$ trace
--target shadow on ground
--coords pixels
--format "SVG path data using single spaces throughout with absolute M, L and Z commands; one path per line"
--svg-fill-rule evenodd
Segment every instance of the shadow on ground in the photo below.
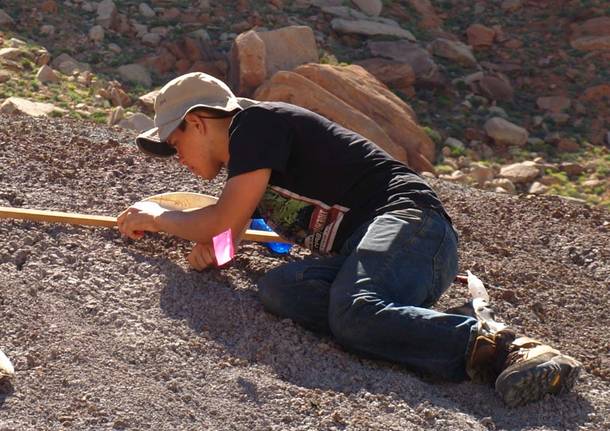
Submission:
M 503 405 L 491 388 L 466 382 L 457 384 L 433 381 L 425 376 L 418 376 L 395 364 L 361 358 L 345 352 L 329 338 L 318 336 L 299 327 L 286 319 L 280 319 L 265 312 L 256 295 L 255 280 L 250 275 L 242 273 L 237 282 L 233 269 L 222 271 L 215 269 L 200 273 L 181 270 L 179 278 L 171 278 L 171 274 L 176 274 L 176 264 L 169 263 L 161 268 L 168 271 L 168 280 L 160 294 L 160 307 L 168 317 L 186 322 L 199 335 L 221 344 L 228 355 L 246 362 L 270 367 L 277 378 L 303 388 L 330 390 L 348 395 L 366 392 L 388 395 L 402 399 L 416 411 L 422 404 L 451 411 L 458 411 L 471 416 L 482 423 L 490 421 L 499 428 L 529 427 L 565 427 L 573 430 L 586 422 L 594 407 L 577 392 L 551 398 L 516 410 Z M 239 383 L 246 393 L 257 399 L 256 385 L 241 377 Z M 572 409 L 567 420 L 541 413 L 550 410 Z M 544 402 L 553 404 L 545 407 Z

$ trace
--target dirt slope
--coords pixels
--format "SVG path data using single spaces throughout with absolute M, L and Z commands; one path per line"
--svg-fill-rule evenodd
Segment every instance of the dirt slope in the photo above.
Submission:
M 529 429 L 608 429 L 610 425 L 609 293 L 610 279 L 610 213 L 557 198 L 523 198 L 490 193 L 441 182 L 434 182 L 461 234 L 461 270 L 471 269 L 486 282 L 501 316 L 529 334 L 543 338 L 584 362 L 586 371 L 575 392 L 514 410 L 505 408 L 490 388 L 467 383 L 457 384 L 430 382 L 391 364 L 360 359 L 344 352 L 332 342 L 265 313 L 257 300 L 255 281 L 265 270 L 305 252 L 297 249 L 290 257 L 274 258 L 260 244 L 245 245 L 231 268 L 200 273 L 189 270 L 184 258 L 191 244 L 156 234 L 137 243 L 119 238 L 117 231 L 0 220 L 0 348 L 13 360 L 18 375 L 14 383 L 0 388 L 0 430 L 90 429 L 169 430 L 233 429 L 444 430 Z M 193 178 L 175 163 L 162 163 L 140 156 L 131 145 L 132 134 L 71 121 L 0 116 L 0 205 L 114 215 L 138 198 L 165 191 L 186 190 L 218 194 L 221 182 L 206 183 Z M 466 296 L 465 288 L 456 284 L 438 307 L 457 305 Z

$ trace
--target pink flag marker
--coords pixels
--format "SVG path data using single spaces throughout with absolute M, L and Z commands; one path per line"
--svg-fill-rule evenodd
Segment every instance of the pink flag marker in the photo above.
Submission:
M 230 261 L 231 261 L 234 256 L 234 247 L 232 239 L 232 233 L 230 227 L 228 230 L 217 235 L 213 239 L 214 252 L 218 266 L 221 266 Z

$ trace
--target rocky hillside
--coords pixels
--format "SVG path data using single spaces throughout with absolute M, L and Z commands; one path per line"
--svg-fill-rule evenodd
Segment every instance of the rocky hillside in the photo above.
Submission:
M 502 193 L 556 194 L 598 205 L 610 207 L 610 8 L 606 0 L 405 0 L 326 0 L 150 1 L 110 0 L 23 1 L 4 0 L 0 12 L 0 111 L 22 111 L 34 115 L 67 116 L 138 129 L 149 127 L 154 90 L 174 76 L 191 71 L 203 71 L 228 81 L 237 94 L 271 100 L 286 100 L 314 109 L 374 140 L 392 154 L 429 175 Z
M 185 258 L 193 244 L 165 235 L 150 234 L 138 242 L 121 238 L 117 230 L 0 219 L 0 348 L 15 365 L 15 379 L 0 381 L 0 430 L 97 430 L 324 430 L 367 431 L 610 430 L 610 316 L 607 309 L 610 302 L 610 212 L 552 196 L 511 196 L 432 179 L 460 235 L 460 273 L 470 269 L 485 282 L 498 315 L 517 330 L 547 342 L 583 362 L 584 370 L 575 390 L 515 409 L 506 407 L 490 386 L 432 381 L 398 366 L 345 353 L 335 342 L 265 312 L 257 296 L 256 282 L 262 274 L 281 263 L 302 257 L 305 251 L 295 246 L 289 255 L 277 257 L 260 244 L 243 243 L 229 268 L 191 271 Z M 219 194 L 223 178 L 202 182 L 177 163 L 145 157 L 130 143 L 135 133 L 70 119 L 37 119 L 0 114 L 0 206 L 17 206 L 113 216 L 136 200 L 170 189 Z M 455 283 L 434 307 L 441 310 L 464 303 L 468 288 Z

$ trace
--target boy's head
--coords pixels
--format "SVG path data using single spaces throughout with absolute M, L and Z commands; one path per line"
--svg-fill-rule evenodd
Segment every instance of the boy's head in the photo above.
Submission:
M 191 113 L 203 118 L 219 118 L 228 117 L 256 102 L 252 100 L 236 97 L 226 84 L 214 77 L 200 72 L 194 72 L 177 77 L 163 86 L 156 98 L 154 106 L 155 112 L 154 122 L 155 127 L 139 135 L 136 139 L 137 146 L 143 151 L 149 154 L 160 157 L 169 157 L 176 154 L 176 149 L 167 143 L 167 139 L 177 129 L 184 131 L 186 126 L 187 114 Z

